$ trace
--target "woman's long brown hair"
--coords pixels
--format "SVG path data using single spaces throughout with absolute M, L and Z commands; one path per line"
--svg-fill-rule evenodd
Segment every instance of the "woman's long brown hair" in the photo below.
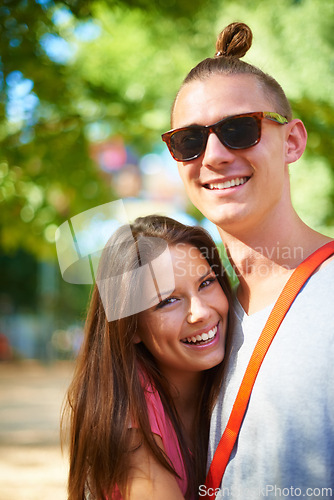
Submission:
M 164 408 L 174 427 L 183 457 L 188 483 L 187 498 L 194 494 L 205 479 L 205 475 L 210 417 L 221 383 L 223 363 L 204 372 L 202 388 L 198 398 L 198 410 L 194 420 L 198 432 L 194 453 L 190 453 L 184 438 L 182 425 L 172 399 L 168 382 L 163 376 L 151 354 L 142 343 L 137 344 L 133 341 L 137 328 L 137 313 L 124 317 L 109 321 L 97 285 L 93 290 L 86 322 L 83 344 L 79 354 L 73 379 L 68 391 L 63 413 L 62 426 L 66 435 L 66 422 L 69 421 L 69 442 L 70 464 L 68 484 L 68 500 L 82 500 L 92 497 L 97 500 L 111 499 L 116 485 L 124 495 L 126 488 L 130 455 L 132 451 L 128 429 L 131 418 L 137 422 L 141 437 L 158 461 L 167 469 L 176 475 L 173 465 L 155 442 L 150 427 L 144 392 L 138 372 L 138 366 L 142 367 L 161 398 Z M 134 294 L 142 293 L 139 284 L 130 279 L 130 271 L 138 267 L 138 241 L 157 237 L 168 245 L 189 244 L 200 250 L 214 270 L 225 293 L 230 301 L 230 286 L 217 249 L 209 234 L 203 228 L 186 226 L 168 217 L 153 215 L 136 219 L 131 226 L 120 228 L 111 238 L 102 255 L 99 269 L 100 275 L 112 277 L 114 283 L 108 302 L 125 311 Z M 147 262 L 154 258 L 154 252 L 149 244 L 145 248 Z

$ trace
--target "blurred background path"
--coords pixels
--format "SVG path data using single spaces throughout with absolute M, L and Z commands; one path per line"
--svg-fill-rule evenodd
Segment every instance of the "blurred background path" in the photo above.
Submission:
M 34 361 L 23 361 L 15 363 L 0 363 L 0 500 L 66 500 L 67 456 L 60 451 L 59 429 L 60 411 L 64 396 L 71 377 L 73 366 L 68 362 L 58 362 L 46 367 Z

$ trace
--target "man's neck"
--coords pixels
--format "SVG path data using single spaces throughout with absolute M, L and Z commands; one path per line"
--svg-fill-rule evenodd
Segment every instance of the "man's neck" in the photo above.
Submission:
M 293 224 L 277 227 L 275 231 L 253 231 L 248 235 L 244 232 L 242 236 L 228 233 L 223 230 L 219 229 L 228 257 L 240 283 L 237 292 L 238 299 L 247 313 L 251 314 L 276 301 L 285 284 L 296 267 L 315 250 L 331 239 L 314 231 L 303 223 L 300 219 L 296 218 Z

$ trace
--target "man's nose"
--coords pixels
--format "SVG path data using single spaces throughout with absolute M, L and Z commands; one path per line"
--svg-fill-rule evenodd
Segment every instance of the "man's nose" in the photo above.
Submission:
M 214 167 L 223 163 L 231 163 L 235 158 L 235 152 L 229 148 L 225 147 L 218 137 L 214 132 L 211 132 L 208 137 L 208 138 L 202 162 L 203 166 Z

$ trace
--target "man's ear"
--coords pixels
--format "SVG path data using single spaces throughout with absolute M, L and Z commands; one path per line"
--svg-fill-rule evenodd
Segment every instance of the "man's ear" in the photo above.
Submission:
M 302 155 L 306 147 L 307 137 L 307 132 L 305 127 L 302 121 L 296 118 L 287 124 L 287 128 L 288 126 L 286 140 L 285 159 L 287 164 L 293 163 L 299 159 Z

